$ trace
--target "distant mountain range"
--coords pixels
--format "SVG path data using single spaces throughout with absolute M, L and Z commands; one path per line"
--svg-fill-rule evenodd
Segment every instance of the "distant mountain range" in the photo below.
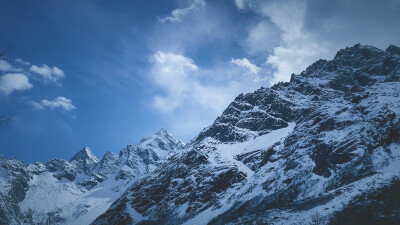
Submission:
M 165 159 L 168 155 L 184 147 L 183 143 L 174 139 L 170 133 L 163 129 L 153 135 L 143 139 L 137 146 L 129 145 L 120 151 L 118 155 L 108 151 L 100 161 L 87 146 L 77 153 L 70 161 L 55 159 L 47 163 L 38 163 L 26 165 L 15 159 L 0 158 L 0 224 L 89 224 L 98 216 L 106 211 L 114 201 L 118 199 L 128 187 L 139 181 L 145 174 L 150 173 L 158 167 L 161 160 Z
M 332 61 L 318 60 L 300 74 L 292 74 L 290 82 L 276 84 L 269 88 L 261 88 L 253 93 L 239 95 L 215 121 L 201 132 L 189 143 L 185 145 L 163 129 L 135 145 L 129 145 L 117 154 L 107 152 L 100 161 L 86 146 L 69 161 L 56 159 L 46 163 L 38 163 L 26 165 L 15 159 L 0 158 L 0 224 L 332 224 L 400 224 L 400 48 L 392 45 L 384 51 L 373 47 L 358 45 L 340 50 Z

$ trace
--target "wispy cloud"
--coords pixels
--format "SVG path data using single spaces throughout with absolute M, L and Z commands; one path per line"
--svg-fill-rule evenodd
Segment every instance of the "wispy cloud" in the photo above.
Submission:
M 243 10 L 246 6 L 246 0 L 234 0 L 235 4 L 236 4 L 237 8 Z
M 248 72 L 254 74 L 258 74 L 260 70 L 261 69 L 257 66 L 253 64 L 246 58 L 241 58 L 243 59 L 232 59 L 231 62 L 242 68 L 243 68 Z
M 39 102 L 31 101 L 29 101 L 29 103 L 34 109 L 43 110 L 47 108 L 54 110 L 59 108 L 65 111 L 71 111 L 77 108 L 72 104 L 72 100 L 61 96 L 51 100 L 44 99 Z
M 56 66 L 52 67 L 50 67 L 45 64 L 44 64 L 41 66 L 32 65 L 30 68 L 30 71 L 39 75 L 41 80 L 46 83 L 54 83 L 59 84 L 59 80 L 63 78 L 65 76 L 63 71 L 57 67 Z
M 32 107 L 33 108 L 39 110 L 44 110 L 45 109 L 44 106 L 40 105 L 42 104 L 34 101 L 28 101 L 28 102 Z
M 250 54 L 260 53 L 266 55 L 275 47 L 279 44 L 281 37 L 281 31 L 271 22 L 267 20 L 262 20 L 255 25 L 250 27 L 249 28 L 248 36 L 244 42 L 245 47 Z
M 171 14 L 171 15 L 160 18 L 159 17 L 159 21 L 163 23 L 168 22 L 178 22 L 182 20 L 182 17 L 186 16 L 188 14 L 192 11 L 198 8 L 206 6 L 205 5 L 205 1 L 203 0 L 193 0 L 190 6 L 185 8 L 178 8 L 172 11 Z
M 30 89 L 34 86 L 29 82 L 29 78 L 24 74 L 20 73 L 14 73 L 10 74 L 6 74 L 0 77 L 0 91 L 1 91 L 7 95 L 8 95 L 15 91 L 21 91 Z
M 22 72 L 23 70 L 22 68 L 18 68 L 14 67 L 8 62 L 4 60 L 0 60 L 0 71 L 7 72 Z
M 4 72 L 8 71 L 11 71 L 13 68 L 8 62 L 4 60 L 0 60 L 0 71 L 6 71 Z
M 20 58 L 16 58 L 14 61 L 20 65 L 24 66 L 28 66 L 32 64 L 31 63 L 23 60 Z

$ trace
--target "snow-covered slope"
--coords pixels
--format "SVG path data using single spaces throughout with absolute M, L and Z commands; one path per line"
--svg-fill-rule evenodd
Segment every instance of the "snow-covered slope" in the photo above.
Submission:
M 179 150 L 184 144 L 174 139 L 170 133 L 163 129 L 152 136 L 145 138 L 137 145 L 129 145 L 120 151 L 119 156 L 108 151 L 100 161 L 87 146 L 74 155 L 70 161 L 55 159 L 45 164 L 41 163 L 26 165 L 19 161 L 1 158 L 0 179 L 1 192 L 0 199 L 0 224 L 89 224 L 97 217 L 106 211 L 113 202 L 121 196 L 126 189 L 159 164 L 169 153 Z
M 339 51 L 332 61 L 318 60 L 299 75 L 293 74 L 290 82 L 277 84 L 269 88 L 262 88 L 252 93 L 239 95 L 213 124 L 206 128 L 183 149 L 172 154 L 153 171 L 134 184 L 103 214 L 97 218 L 93 224 L 377 224 L 400 224 L 400 218 L 400 64 L 399 47 L 391 46 L 385 51 L 369 46 L 356 45 Z

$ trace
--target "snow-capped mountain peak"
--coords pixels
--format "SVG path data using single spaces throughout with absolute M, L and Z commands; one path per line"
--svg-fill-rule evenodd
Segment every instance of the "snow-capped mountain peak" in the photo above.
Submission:
M 169 151 L 175 149 L 180 148 L 184 146 L 183 142 L 176 140 L 173 136 L 173 135 L 163 128 L 159 130 L 159 131 L 152 135 L 141 140 L 138 146 L 142 148 L 150 148 L 153 150 L 158 149 L 156 150 L 163 151 Z
M 99 162 L 99 160 L 91 151 L 89 147 L 84 147 L 84 148 L 75 154 L 70 160 L 70 162 L 76 161 L 87 160 L 94 164 Z
M 76 165 L 79 168 L 83 169 L 85 172 L 89 174 L 96 166 L 100 161 L 91 151 L 89 147 L 84 147 L 83 149 L 78 152 L 71 158 L 69 162 Z

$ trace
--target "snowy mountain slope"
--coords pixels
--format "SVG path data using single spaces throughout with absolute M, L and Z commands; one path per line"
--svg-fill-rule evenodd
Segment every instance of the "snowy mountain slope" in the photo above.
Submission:
M 356 45 L 339 51 L 332 61 L 318 60 L 299 75 L 293 74 L 290 82 L 277 84 L 269 88 L 262 88 L 252 93 L 239 95 L 213 124 L 206 128 L 181 151 L 173 153 L 152 172 L 134 184 L 103 214 L 96 219 L 92 224 L 347 224 L 361 224 L 367 220 L 371 224 L 400 224 L 399 186 L 400 180 L 400 49 L 392 45 L 385 51 L 369 46 Z
M 129 145 L 120 151 L 119 156 L 108 151 L 100 161 L 87 146 L 74 155 L 70 161 L 55 159 L 45 164 L 39 163 L 24 165 L 21 161 L 0 158 L 1 167 L 0 172 L 1 197 L 0 202 L 0 224 L 90 224 L 97 216 L 106 211 L 113 202 L 122 195 L 126 188 L 139 180 L 141 176 L 152 170 L 171 152 L 182 148 L 184 144 L 174 139 L 170 133 L 162 129 L 155 134 L 142 140 L 137 146 Z

